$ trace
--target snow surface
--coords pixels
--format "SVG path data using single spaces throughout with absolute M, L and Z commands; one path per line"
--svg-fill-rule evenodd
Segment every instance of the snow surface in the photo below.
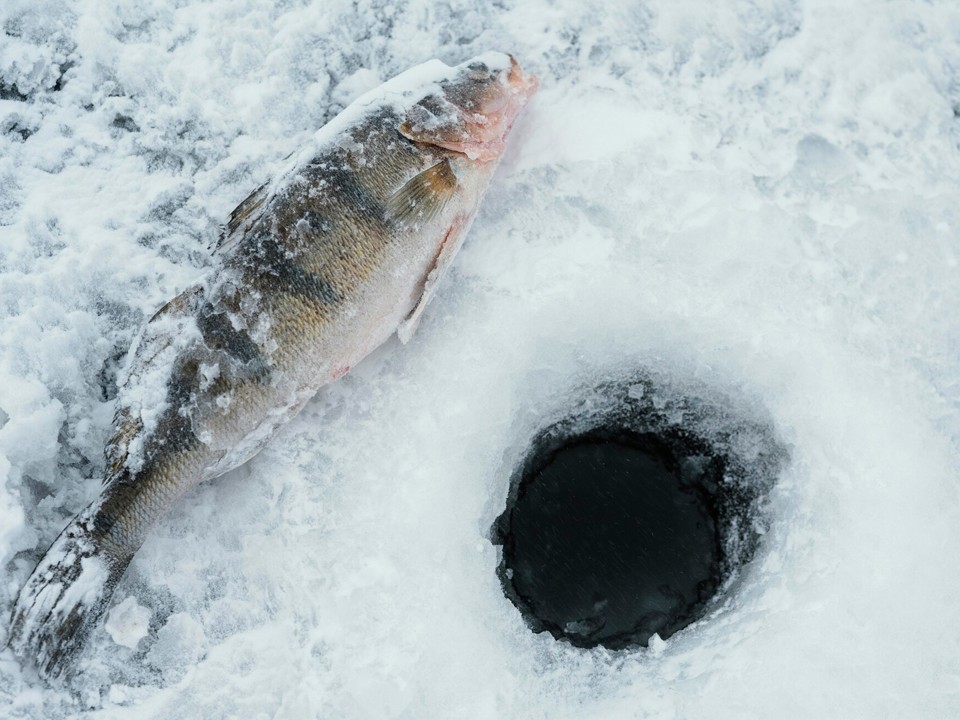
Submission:
M 204 272 L 219 222 L 338 110 L 385 79 L 434 56 L 453 65 L 490 48 L 511 52 L 541 77 L 541 90 L 522 118 L 470 236 L 409 346 L 392 341 L 323 393 L 252 462 L 198 489 L 151 534 L 117 591 L 114 602 L 150 612 L 146 632 L 130 649 L 98 630 L 84 656 L 78 694 L 46 688 L 0 651 L 0 718 L 541 718 L 946 717 L 960 715 L 960 494 L 960 209 L 960 7 L 953 3 L 756 0 L 748 2 L 529 0 L 431 2 L 222 0 L 121 0 L 108 4 L 62 0 L 5 0 L 0 7 L 0 613 L 6 614 L 36 560 L 70 518 L 98 493 L 119 363 L 146 318 Z M 731 414 L 769 420 L 791 457 L 769 499 L 770 532 L 723 612 L 644 652 L 585 652 L 529 632 L 499 588 L 489 526 L 502 509 L 511 469 L 543 421 L 575 402 L 577 390 L 639 368 L 731 398 Z

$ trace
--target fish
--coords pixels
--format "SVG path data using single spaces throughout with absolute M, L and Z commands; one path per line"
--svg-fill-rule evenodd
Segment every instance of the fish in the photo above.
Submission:
M 212 270 L 201 280 L 166 303 L 148 321 L 131 348 L 117 399 L 113 433 L 105 448 L 105 473 L 101 494 L 66 526 L 29 576 L 14 605 L 7 645 L 47 681 L 69 678 L 73 661 L 107 610 L 114 590 L 153 526 L 193 488 L 248 461 L 323 387 L 346 373 L 394 334 L 407 344 L 466 235 L 504 149 L 511 128 L 539 85 L 511 55 L 491 51 L 452 67 L 436 59 L 410 69 L 356 100 L 317 132 L 310 142 L 287 158 L 281 171 L 242 201 L 230 215 L 214 248 Z

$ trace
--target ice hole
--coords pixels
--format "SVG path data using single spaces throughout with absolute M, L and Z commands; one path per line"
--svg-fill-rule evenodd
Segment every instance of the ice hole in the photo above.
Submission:
M 754 553 L 767 524 L 762 503 L 784 454 L 769 428 L 723 409 L 720 404 L 658 387 L 651 379 L 634 377 L 626 382 L 607 383 L 581 402 L 569 415 L 536 434 L 513 477 L 506 507 L 494 525 L 493 540 L 503 548 L 498 572 L 504 592 L 535 632 L 547 632 L 578 647 L 603 646 L 612 649 L 646 646 L 655 634 L 664 640 L 713 611 Z

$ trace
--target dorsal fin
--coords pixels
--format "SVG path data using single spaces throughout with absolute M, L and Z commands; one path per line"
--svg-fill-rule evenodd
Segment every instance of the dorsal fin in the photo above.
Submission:
M 201 285 L 197 284 L 188 288 L 166 303 L 151 317 L 149 322 L 152 322 L 164 315 L 180 315 L 180 316 L 192 314 L 196 309 L 198 300 L 202 297 L 203 289 Z
M 234 235 L 238 232 L 262 210 L 268 196 L 267 183 L 264 183 L 244 199 L 231 213 L 229 219 L 220 236 L 213 250 L 214 253 L 220 251 Z
M 448 161 L 445 159 L 411 178 L 388 200 L 387 206 L 389 214 L 396 220 L 402 223 L 426 223 L 436 217 L 453 195 L 457 184 L 457 178 Z

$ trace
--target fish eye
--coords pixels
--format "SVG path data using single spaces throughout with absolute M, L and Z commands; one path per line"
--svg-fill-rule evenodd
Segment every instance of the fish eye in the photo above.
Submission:
M 467 78 L 473 81 L 483 81 L 489 79 L 490 75 L 489 67 L 485 63 L 479 62 L 474 62 L 467 66 Z

